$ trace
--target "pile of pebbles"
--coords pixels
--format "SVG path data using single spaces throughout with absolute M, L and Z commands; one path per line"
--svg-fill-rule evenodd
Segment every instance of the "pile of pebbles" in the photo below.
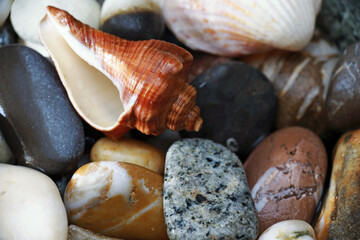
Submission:
M 267 239 L 360 239 L 360 129 L 360 81 L 360 48 L 356 33 L 353 38 L 345 35 L 355 26 L 353 22 L 344 24 L 341 33 L 326 35 L 332 25 L 324 13 L 331 11 L 334 16 L 341 15 L 344 21 L 353 21 L 355 17 L 344 18 L 352 9 L 332 9 L 333 0 L 325 0 L 319 18 L 319 28 L 309 45 L 300 51 L 290 52 L 279 50 L 233 58 L 208 54 L 190 49 L 178 40 L 166 26 L 160 9 L 149 1 L 130 1 L 124 5 L 111 0 L 53 1 L 56 7 L 63 8 L 83 22 L 110 34 L 133 41 L 155 39 L 171 42 L 190 51 L 195 58 L 189 80 L 197 92 L 196 105 L 200 107 L 203 124 L 199 132 L 176 131 L 167 130 L 158 136 L 148 136 L 134 129 L 128 132 L 123 139 L 115 141 L 89 125 L 76 112 L 62 84 L 59 76 L 34 28 L 45 12 L 45 6 L 51 1 L 35 1 L 29 4 L 22 0 L 3 0 L 0 4 L 0 217 L 0 239 L 102 240 L 121 239 Z M 358 6 L 354 0 L 346 0 L 353 5 Z

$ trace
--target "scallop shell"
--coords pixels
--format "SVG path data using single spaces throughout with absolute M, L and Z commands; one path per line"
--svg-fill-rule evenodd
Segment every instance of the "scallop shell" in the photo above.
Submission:
M 255 0 L 251 1 L 247 0 L 196 0 L 173 0 L 169 1 L 157 0 L 162 9 L 167 24 L 179 40 L 186 44 L 190 48 L 224 56 L 236 56 L 242 54 L 248 54 L 265 51 L 274 48 L 294 51 L 302 49 L 310 40 L 313 35 L 316 15 L 320 8 L 321 0 Z
M 200 116 L 200 109 L 195 105 L 196 89 L 187 83 L 187 79 L 193 59 L 190 53 L 176 45 L 156 40 L 139 41 L 135 42 L 124 40 L 118 37 L 94 29 L 78 21 L 65 11 L 48 6 L 47 14 L 40 24 L 39 29 L 40 38 L 47 49 L 55 65 L 71 101 L 78 113 L 93 127 L 103 132 L 112 139 L 120 139 L 129 129 L 136 128 L 146 134 L 158 135 L 167 128 L 176 131 L 184 129 L 188 131 L 199 131 L 203 122 Z

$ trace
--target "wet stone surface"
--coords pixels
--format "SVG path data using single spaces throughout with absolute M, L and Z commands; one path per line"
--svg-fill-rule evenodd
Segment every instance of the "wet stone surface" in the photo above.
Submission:
M 33 50 L 22 46 L 7 46 L 0 49 L 0 128 L 4 136 L 6 141 L 16 157 L 19 164 L 28 166 L 39 170 L 47 174 L 60 174 L 68 171 L 75 167 L 83 152 L 85 143 L 84 130 L 80 119 L 72 107 L 62 86 L 55 69 L 49 61 Z
M 258 222 L 254 206 L 241 162 L 236 155 L 226 148 L 209 140 L 199 139 L 184 139 L 176 142 L 171 146 L 167 153 L 165 167 L 164 190 L 164 196 L 163 200 L 165 219 L 169 239 L 255 239 L 257 235 Z

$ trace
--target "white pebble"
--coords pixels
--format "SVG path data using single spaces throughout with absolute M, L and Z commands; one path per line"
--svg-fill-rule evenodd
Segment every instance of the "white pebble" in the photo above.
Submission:
M 300 220 L 287 220 L 275 224 L 270 227 L 260 236 L 259 240 L 281 240 L 285 239 L 290 240 L 315 240 L 315 234 L 313 228 L 307 222 Z

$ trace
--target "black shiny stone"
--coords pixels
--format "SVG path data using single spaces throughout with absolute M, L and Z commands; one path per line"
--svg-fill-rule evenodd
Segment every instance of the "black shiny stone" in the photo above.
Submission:
M 109 19 L 102 25 L 100 29 L 105 32 L 115 35 L 128 40 L 139 40 L 160 39 L 164 33 L 165 25 L 163 17 L 158 13 L 147 11 L 141 12 L 135 12 L 119 14 L 114 16 Z
M 19 164 L 31 167 L 39 170 L 49 175 L 65 173 L 75 168 L 83 153 L 85 144 L 85 139 L 83 126 L 79 117 L 73 108 L 61 83 L 54 66 L 45 58 L 32 49 L 18 45 L 6 46 L 0 49 L 0 127 L 9 146 L 18 160 Z
M 202 129 L 198 132 L 187 132 L 183 131 L 180 133 L 182 137 L 197 137 L 210 139 L 226 146 L 241 157 L 243 160 L 263 138 L 270 133 L 275 119 L 277 107 L 277 98 L 273 86 L 261 72 L 247 65 L 240 62 L 230 61 L 216 66 L 207 70 L 191 83 L 197 88 L 197 104 L 200 108 L 203 124 Z

